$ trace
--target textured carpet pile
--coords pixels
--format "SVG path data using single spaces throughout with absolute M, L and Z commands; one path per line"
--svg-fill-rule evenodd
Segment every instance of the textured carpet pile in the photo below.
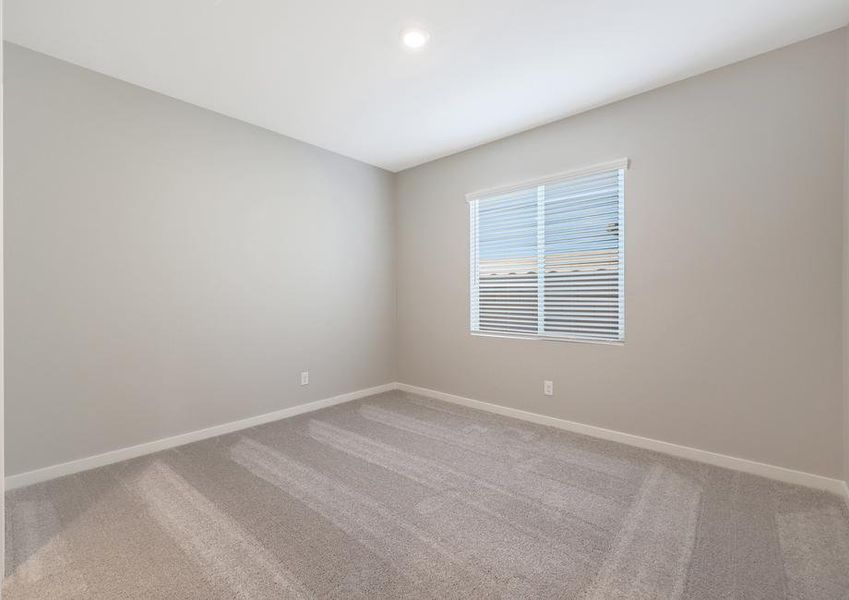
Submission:
M 123 599 L 448 598 L 495 598 L 767 600 L 849 599 L 849 512 L 840 497 L 555 430 L 399 392 L 391 392 L 8 493 L 4 599 Z

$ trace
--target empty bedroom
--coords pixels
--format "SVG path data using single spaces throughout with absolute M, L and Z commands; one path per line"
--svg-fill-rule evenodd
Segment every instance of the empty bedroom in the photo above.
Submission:
M 849 0 L 462 0 L 146 0 L 4 0 L 2 7 L 2 321 L 0 419 L 2 600 L 552 599 L 575 600 L 849 600 Z

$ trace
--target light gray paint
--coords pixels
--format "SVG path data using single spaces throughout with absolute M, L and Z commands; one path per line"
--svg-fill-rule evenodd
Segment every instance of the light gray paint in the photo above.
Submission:
M 845 86 L 845 30 L 841 30 L 679 83 L 404 172 L 398 176 L 397 270 L 399 325 L 399 379 L 407 383 L 634 434 L 833 477 L 842 474 L 841 375 L 841 273 Z M 626 343 L 620 346 L 474 337 L 468 334 L 468 223 L 464 193 L 622 157 L 633 160 L 626 182 Z M 555 397 L 542 395 L 543 378 L 555 380 Z
M 394 377 L 393 346 L 398 345 L 400 380 L 546 414 L 831 476 L 849 472 L 849 455 L 841 458 L 840 345 L 840 214 L 849 219 L 849 164 L 843 164 L 847 69 L 845 30 L 402 173 L 396 179 L 376 169 L 13 46 L 8 46 L 7 166 L 8 473 L 17 473 L 389 381 Z M 627 343 L 620 347 L 476 338 L 468 335 L 466 192 L 622 156 L 634 161 L 628 176 Z M 329 220 L 321 245 L 308 246 L 321 218 Z M 557 395 L 551 400 L 541 395 L 542 378 L 554 378 Z M 309 367 L 314 383 L 298 387 L 297 372 Z M 398 196 L 398 226 L 393 230 L 392 194 Z M 849 409 L 846 405 L 844 447 L 849 454 Z M 398 287 L 393 282 L 393 244 L 397 254 Z M 844 170 L 847 208 L 840 206 Z
M 843 438 L 843 478 L 849 486 L 849 29 L 847 29 L 845 43 L 845 85 L 844 137 L 843 165 L 844 173 L 843 232 L 843 251 L 842 278 L 843 288 L 842 292 L 843 310 L 842 330 L 843 334 L 842 358 L 843 362 L 843 404 L 842 408 Z
M 3 179 L 3 119 L 0 117 L 0 514 L 5 515 L 5 443 L 4 358 L 4 296 L 2 292 L 4 283 L 3 250 L 4 246 L 3 237 L 4 202 L 3 195 L 4 184 Z M 3 115 L 3 102 L 4 94 L 3 83 L 4 77 L 3 68 L 4 58 L 3 45 L 0 43 L 0 115 Z M 5 561 L 5 520 L 0 520 L 0 561 Z M 0 31 L 3 31 L 3 18 L 2 1 L 0 1 Z
M 9 475 L 393 381 L 394 296 L 392 176 L 383 171 L 18 47 L 7 45 L 6 99 L 7 471 Z M 311 370 L 311 385 L 299 387 L 299 371 Z

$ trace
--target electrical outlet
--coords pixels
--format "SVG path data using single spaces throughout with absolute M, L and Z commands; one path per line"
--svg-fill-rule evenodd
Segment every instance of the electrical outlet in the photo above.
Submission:
M 553 396 L 554 392 L 554 386 L 553 381 L 548 380 L 544 380 L 544 394 L 548 396 Z
M 309 384 L 309 371 L 305 371 L 300 373 L 300 383 L 303 387 L 304 386 Z

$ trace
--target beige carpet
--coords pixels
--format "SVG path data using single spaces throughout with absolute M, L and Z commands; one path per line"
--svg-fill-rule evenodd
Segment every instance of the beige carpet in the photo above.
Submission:
M 840 498 L 396 392 L 392 392 L 13 492 L 7 495 L 7 557 L 4 600 L 85 598 L 106 599 L 438 598 L 691 599 L 835 600 L 849 598 L 849 512 Z

